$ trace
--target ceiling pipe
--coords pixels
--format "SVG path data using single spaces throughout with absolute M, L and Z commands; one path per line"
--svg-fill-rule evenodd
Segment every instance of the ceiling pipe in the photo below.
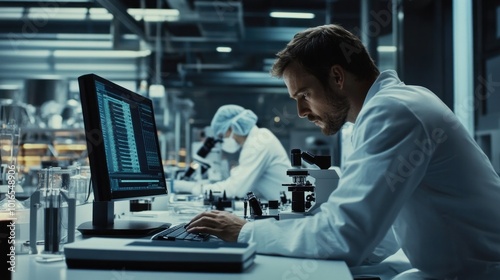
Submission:
M 226 70 L 235 68 L 235 64 L 213 64 L 193 63 L 179 63 L 178 66 L 179 70 L 207 70 Z

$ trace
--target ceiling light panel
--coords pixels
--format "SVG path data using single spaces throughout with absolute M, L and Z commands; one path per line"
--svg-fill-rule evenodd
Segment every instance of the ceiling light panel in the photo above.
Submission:
M 315 15 L 313 13 L 309 13 L 289 12 L 285 12 L 275 11 L 277 12 L 272 12 L 270 13 L 270 17 L 277 18 L 284 18 L 303 19 L 311 19 L 315 18 Z
M 76 21 L 85 19 L 87 15 L 87 8 L 72 8 L 50 7 L 30 7 L 28 14 L 28 18 L 32 20 L 42 21 L 45 20 L 71 20 Z

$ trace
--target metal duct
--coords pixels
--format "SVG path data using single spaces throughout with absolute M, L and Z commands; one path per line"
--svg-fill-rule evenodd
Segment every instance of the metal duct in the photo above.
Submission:
M 14 85 L 0 85 L 0 100 L 15 100 L 19 99 L 20 92 L 19 87 L 18 87 Z
M 32 105 L 36 107 L 40 107 L 45 103 L 49 101 L 54 101 L 60 104 L 65 104 L 68 98 L 68 82 L 65 78 L 58 76 L 45 76 L 37 78 L 29 79 L 25 80 L 24 88 L 25 90 L 24 102 Z

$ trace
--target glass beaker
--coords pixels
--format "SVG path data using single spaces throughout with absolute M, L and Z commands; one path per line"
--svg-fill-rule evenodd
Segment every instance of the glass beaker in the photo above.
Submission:
M 60 167 L 50 167 L 39 170 L 41 171 L 38 174 L 38 189 L 59 189 L 69 191 L 71 183 L 71 177 L 76 173 L 76 169 L 72 168 L 64 169 Z
M 89 199 L 90 194 L 91 190 L 90 185 L 90 166 L 78 166 L 76 169 L 76 174 L 71 177 L 71 181 L 70 185 L 69 194 L 70 197 L 75 198 L 77 205 L 85 204 Z
M 74 169 L 63 169 L 59 167 L 51 167 L 40 170 L 39 174 L 38 189 L 32 196 L 31 209 L 37 209 L 37 205 L 43 209 L 43 224 L 43 232 L 44 248 L 43 253 L 50 254 L 59 254 L 61 251 L 61 244 L 74 241 L 75 221 L 75 205 L 74 198 L 69 197 L 70 180 L 75 171 Z M 37 222 L 38 217 L 36 211 L 30 212 L 30 243 L 36 244 Z M 32 252 L 37 253 L 36 247 L 32 246 Z
M 0 210 L 10 210 L 23 209 L 24 207 L 15 197 L 15 193 L 22 191 L 22 189 L 19 183 L 19 168 L 17 160 L 20 142 L 20 128 L 15 124 L 10 124 L 0 123 L 0 199 Z

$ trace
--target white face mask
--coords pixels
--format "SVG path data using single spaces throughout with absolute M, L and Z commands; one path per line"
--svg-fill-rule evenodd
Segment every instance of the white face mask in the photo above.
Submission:
M 233 134 L 231 133 L 230 137 L 224 138 L 223 137 L 223 141 L 221 145 L 222 150 L 228 153 L 234 153 L 238 151 L 241 147 L 239 143 L 233 138 Z

